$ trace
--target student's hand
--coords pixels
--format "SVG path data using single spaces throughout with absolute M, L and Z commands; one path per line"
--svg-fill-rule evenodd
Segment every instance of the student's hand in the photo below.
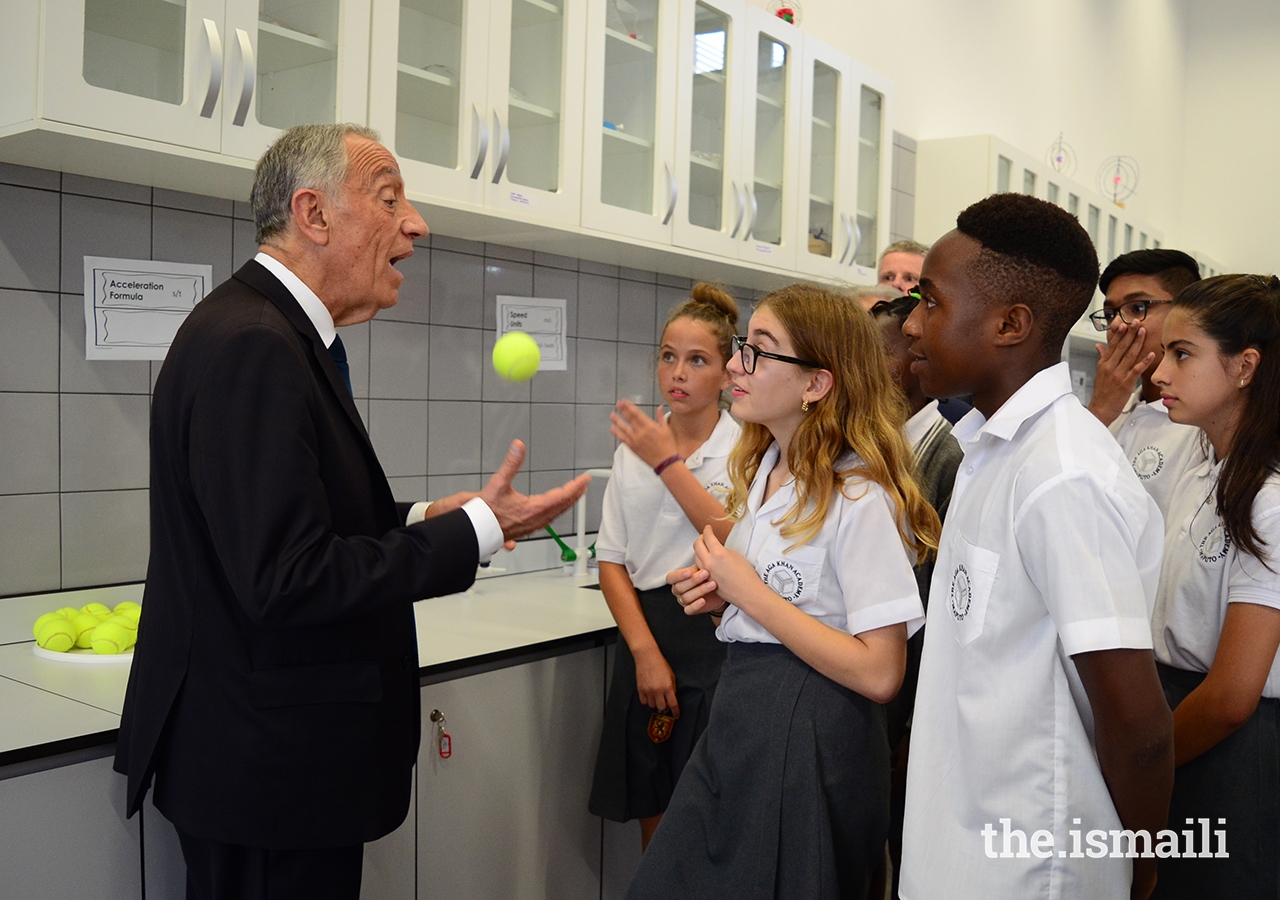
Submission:
M 559 487 L 541 494 L 529 496 L 518 493 L 511 485 L 524 460 L 525 448 L 523 442 L 517 440 L 512 442 L 507 456 L 499 470 L 491 477 L 479 495 L 488 505 L 497 519 L 507 542 L 541 529 L 552 522 L 584 494 L 591 480 L 589 475 L 583 474 Z
M 653 647 L 633 654 L 635 660 L 637 689 L 641 703 L 660 712 L 668 712 L 674 718 L 679 718 L 679 708 L 676 693 L 676 681 L 674 672 L 665 658 L 657 647 Z
M 666 577 L 667 583 L 671 585 L 673 593 L 687 616 L 708 613 L 721 616 L 729 604 L 718 595 L 715 584 L 707 571 L 695 566 L 670 571 Z
M 652 420 L 630 400 L 622 399 L 616 402 L 616 411 L 610 414 L 611 433 L 651 467 L 655 467 L 678 452 L 674 435 L 666 421 L 662 405 L 657 406 Z
M 1154 352 L 1141 354 L 1147 332 L 1144 326 L 1133 327 L 1122 322 L 1116 328 L 1114 344 L 1097 344 L 1099 359 L 1095 376 L 1094 391 L 1087 408 L 1105 425 L 1109 425 L 1120 415 L 1133 391 L 1137 381 L 1155 359 Z
M 716 584 L 718 593 L 729 601 L 741 607 L 762 584 L 760 576 L 750 562 L 741 554 L 725 547 L 708 525 L 694 543 L 695 565 L 709 573 L 712 581 Z

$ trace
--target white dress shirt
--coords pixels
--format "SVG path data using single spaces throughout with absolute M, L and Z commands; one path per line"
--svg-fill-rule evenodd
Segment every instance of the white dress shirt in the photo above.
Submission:
M 1167 409 L 1159 399 L 1149 402 L 1142 402 L 1139 388 L 1131 397 L 1122 413 L 1109 426 L 1143 485 L 1155 500 L 1167 522 L 1170 501 L 1175 488 L 1185 471 L 1205 459 L 1201 430 L 1195 427 L 1171 422 Z
M 313 324 L 326 348 L 331 346 L 337 335 L 331 312 L 308 286 L 280 261 L 265 253 L 259 252 L 254 259 L 279 280 L 294 298 Z M 503 546 L 504 540 L 500 524 L 492 511 L 482 499 L 476 497 L 466 502 L 462 508 L 470 518 L 479 546 L 479 556 L 481 561 L 487 560 Z M 418 502 L 411 507 L 406 518 L 406 525 L 424 521 L 430 502 Z
M 615 451 L 611 475 L 604 492 L 602 518 L 596 544 L 596 557 L 601 561 L 625 566 L 632 583 L 639 592 L 665 585 L 667 572 L 693 564 L 693 543 L 699 534 L 673 496 L 653 469 L 623 443 Z M 685 465 L 722 506 L 731 487 L 726 470 L 728 457 L 742 429 L 727 411 L 721 411 L 719 419 L 709 438 L 685 460 Z
M 1205 460 L 1185 473 L 1173 497 L 1153 624 L 1156 659 L 1166 664 L 1187 671 L 1207 672 L 1214 659 L 1229 603 L 1250 603 L 1280 609 L 1280 475 L 1270 475 L 1256 497 L 1252 509 L 1253 524 L 1264 544 L 1263 562 L 1232 544 L 1217 513 L 1216 490 L 1223 463 Z M 1273 698 L 1280 697 L 1280 660 L 1274 660 L 1261 696 Z
M 747 557 L 765 583 L 775 592 L 818 621 L 853 635 L 898 623 L 907 623 L 909 635 L 923 625 L 924 612 L 914 575 L 914 558 L 898 535 L 896 508 L 879 484 L 857 477 L 849 478 L 842 491 L 834 490 L 825 520 L 817 536 L 799 547 L 791 547 L 793 541 L 782 536 L 776 523 L 796 502 L 794 479 L 788 481 L 767 500 L 763 499 L 768 477 L 781 456 L 776 442 L 766 451 L 751 486 L 744 515 L 734 526 L 725 545 Z M 738 607 L 729 606 L 716 633 L 725 642 L 781 643 L 770 633 Z M 852 463 L 850 457 L 838 462 L 841 469 Z
M 952 431 L 964 451 L 943 532 L 934 575 L 915 711 L 907 785 L 901 896 L 906 900 L 1018 898 L 1120 900 L 1129 896 L 1131 867 L 1129 859 L 1072 858 L 1071 830 L 1122 828 L 1094 752 L 1092 712 L 1071 656 L 1089 651 L 1151 647 L 1149 616 L 1159 576 L 1162 518 L 1109 433 L 1075 398 L 1064 362 L 1037 373 L 988 420 L 975 408 Z M 1001 818 L 1030 838 L 1042 829 L 1054 837 L 1050 856 L 988 858 L 982 832 L 989 823 L 1003 834 Z

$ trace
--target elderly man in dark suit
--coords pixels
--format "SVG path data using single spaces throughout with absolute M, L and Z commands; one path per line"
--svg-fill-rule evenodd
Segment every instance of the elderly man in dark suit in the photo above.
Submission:
M 155 386 L 151 438 L 151 551 L 139 637 L 121 724 L 115 768 L 128 776 L 128 813 L 137 811 L 154 776 L 156 805 L 178 830 L 188 868 L 188 898 L 358 897 L 363 844 L 395 830 L 406 816 L 420 732 L 414 600 L 464 590 L 473 582 L 477 563 L 511 541 L 550 522 L 584 493 L 587 475 L 532 498 L 511 489 L 525 449 L 515 441 L 502 468 L 479 493 L 410 506 L 395 501 L 351 396 L 345 357 L 335 327 L 363 322 L 395 303 L 403 276 L 394 267 L 428 229 L 407 199 L 396 160 L 371 131 L 356 126 L 326 125 L 291 128 L 258 163 L 252 197 L 260 253 L 198 305 L 177 334 Z

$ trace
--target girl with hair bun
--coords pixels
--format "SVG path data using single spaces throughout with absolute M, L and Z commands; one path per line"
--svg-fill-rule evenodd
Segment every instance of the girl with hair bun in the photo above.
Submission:
M 1228 274 L 1199 281 L 1179 293 L 1163 325 L 1164 358 L 1152 376 L 1172 421 L 1201 428 L 1211 452 L 1206 460 L 1183 474 L 1170 500 L 1162 567 L 1153 620 L 1155 653 L 1165 695 L 1174 712 L 1175 777 L 1168 828 L 1155 839 L 1157 857 L 1176 847 L 1181 857 L 1161 858 L 1155 898 L 1276 898 L 1280 881 L 1280 624 L 1280 278 Z M 1179 835 L 1186 830 L 1196 835 L 1192 848 Z
M 663 330 L 657 361 L 657 379 L 668 414 L 661 403 L 651 418 L 626 398 L 618 401 L 610 429 L 619 442 L 605 494 L 596 551 L 600 564 L 600 586 L 620 631 L 589 807 L 593 813 L 618 822 L 640 819 L 642 848 L 647 846 L 693 747 L 705 727 L 724 654 L 709 620 L 683 617 L 665 580 L 667 572 L 693 561 L 692 541 L 708 526 L 726 537 L 731 525 L 722 503 L 730 488 L 725 468 L 740 427 L 720 405 L 729 382 L 725 367 L 739 316 L 735 300 L 714 286 L 700 283 L 670 315 Z
M 745 426 L 728 464 L 732 487 L 726 505 L 736 522 L 727 540 L 708 527 L 694 544 L 694 563 L 667 575 L 686 614 L 709 613 L 728 652 L 708 724 L 626 896 L 634 900 L 680 896 L 705 898 L 866 898 L 869 878 L 885 847 L 889 814 L 889 752 L 883 706 L 899 689 L 904 674 L 907 635 L 924 622 L 912 566 L 937 544 L 940 523 L 915 482 L 913 455 L 903 436 L 905 399 L 892 381 L 879 332 L 868 314 L 826 288 L 799 284 L 771 294 L 758 305 L 729 365 L 734 414 Z

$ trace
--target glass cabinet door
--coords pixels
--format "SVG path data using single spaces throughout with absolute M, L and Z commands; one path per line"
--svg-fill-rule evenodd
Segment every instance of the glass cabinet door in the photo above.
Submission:
M 465 0 L 400 0 L 396 78 L 396 97 L 394 150 L 402 159 L 417 160 L 448 169 L 457 169 L 461 145 L 460 124 L 462 120 L 462 49 Z
M 339 0 L 258 0 L 256 69 L 258 84 L 254 91 L 254 112 L 257 123 L 274 129 L 283 130 L 298 124 L 335 122 L 338 78 Z M 237 30 L 236 39 L 238 44 L 243 31 Z
M 750 206 L 750 239 L 759 242 L 782 245 L 783 203 L 788 130 L 787 83 L 791 60 L 788 46 L 761 32 L 758 37 L 756 52 L 756 82 L 754 132 L 754 167 L 752 172 Z
M 186 26 L 187 12 L 185 0 L 84 0 L 84 47 L 82 68 L 84 80 L 89 85 L 174 105 L 182 103 L 185 90 Z
M 729 108 L 728 102 L 727 65 L 729 59 L 730 22 L 728 16 L 703 3 L 695 3 L 695 16 L 692 67 L 689 73 L 692 85 L 692 98 L 688 179 L 689 191 L 687 219 L 692 226 L 719 231 L 725 226 L 726 174 L 726 143 Z M 739 202 L 738 216 L 743 213 Z
M 881 197 L 884 95 L 863 84 L 861 91 L 859 122 L 858 179 L 856 246 L 854 261 L 858 267 L 873 269 L 877 266 L 877 254 L 881 242 L 879 232 Z
M 837 218 L 837 168 L 839 160 L 839 131 L 843 123 L 840 113 L 840 92 L 841 72 L 817 59 L 812 61 L 810 114 L 804 126 L 809 129 L 807 231 L 806 253 L 831 260 L 835 255 L 837 247 L 842 247 L 848 254 L 847 218 Z
M 512 184 L 554 193 L 561 188 L 561 116 L 564 100 L 562 93 L 565 26 L 563 4 L 568 0 L 513 0 L 511 7 L 508 98 L 506 104 L 506 134 L 500 136 L 505 143 L 501 150 L 506 157 L 506 177 Z

